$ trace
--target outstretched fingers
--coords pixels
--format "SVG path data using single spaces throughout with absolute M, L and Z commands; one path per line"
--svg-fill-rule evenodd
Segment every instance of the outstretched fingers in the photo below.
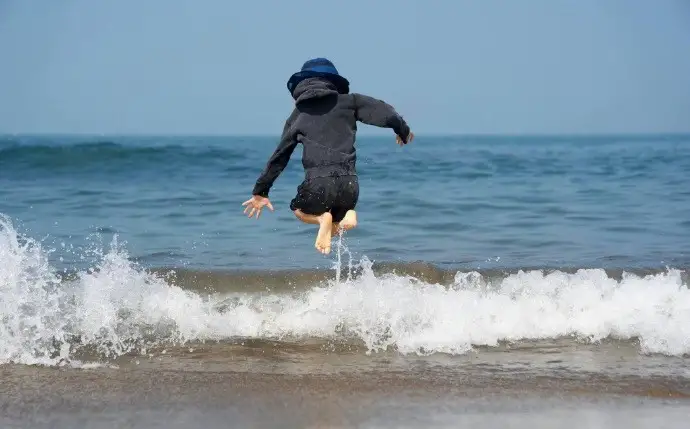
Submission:
M 256 218 L 259 219 L 262 210 L 264 206 L 268 207 L 270 211 L 275 211 L 269 199 L 265 199 L 264 201 L 259 201 L 255 198 L 251 198 L 242 204 L 245 208 L 243 212 L 251 219 L 256 213 Z
M 252 200 L 248 200 L 242 204 L 246 208 L 242 212 L 250 218 L 258 211 L 259 213 L 257 213 L 257 218 L 260 213 L 260 208 L 257 208 L 255 204 L 251 204 L 254 202 Z
M 396 135 L 396 141 L 398 145 L 403 146 L 412 142 L 414 138 L 414 133 L 412 132 L 410 132 L 407 137 L 406 141 L 403 141 L 401 137 Z

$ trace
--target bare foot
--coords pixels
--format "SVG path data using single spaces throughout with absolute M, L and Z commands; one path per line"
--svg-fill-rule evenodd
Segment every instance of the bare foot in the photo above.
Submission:
M 351 210 L 347 211 L 344 217 L 340 223 L 340 227 L 344 230 L 349 230 L 355 228 L 357 225 L 357 216 L 355 211 L 354 210 Z
M 333 227 L 332 216 L 329 212 L 327 212 L 319 216 L 319 228 L 315 244 L 316 249 L 320 252 L 324 254 L 330 253 L 331 247 L 332 231 Z

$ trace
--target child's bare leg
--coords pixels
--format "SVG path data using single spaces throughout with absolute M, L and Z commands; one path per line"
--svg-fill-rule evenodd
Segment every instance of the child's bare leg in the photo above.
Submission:
M 330 212 L 327 212 L 320 215 L 312 215 L 303 213 L 299 209 L 294 211 L 297 218 L 306 223 L 311 224 L 318 224 L 319 228 L 315 244 L 316 249 L 323 254 L 330 254 L 333 225 L 332 216 Z
M 339 226 L 344 230 L 349 230 L 355 228 L 357 225 L 357 216 L 355 210 L 348 210 L 345 215 L 344 218 L 340 221 Z

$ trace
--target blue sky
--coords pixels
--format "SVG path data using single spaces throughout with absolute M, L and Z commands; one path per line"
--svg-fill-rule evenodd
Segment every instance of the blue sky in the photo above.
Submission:
M 390 0 L 306 1 L 257 0 L 240 2 L 221 0 L 126 0 L 110 1 L 72 0 L 49 1 L 0 0 L 0 132 L 132 133 L 278 134 L 293 104 L 284 82 L 308 57 L 328 56 L 351 82 L 352 90 L 384 99 L 394 105 L 418 133 L 625 133 L 690 132 L 690 2 L 683 0 L 502 0 Z

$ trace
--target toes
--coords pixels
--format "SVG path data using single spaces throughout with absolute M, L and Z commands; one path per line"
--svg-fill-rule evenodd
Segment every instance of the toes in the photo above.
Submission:
M 320 240 L 317 240 L 315 244 L 315 248 L 322 254 L 326 254 L 330 253 L 331 249 L 330 242 L 324 239 L 323 240 L 319 239 Z
M 325 255 L 326 254 L 330 253 L 331 248 L 329 247 L 331 246 L 325 246 L 320 244 L 316 244 L 315 247 L 319 252 Z

